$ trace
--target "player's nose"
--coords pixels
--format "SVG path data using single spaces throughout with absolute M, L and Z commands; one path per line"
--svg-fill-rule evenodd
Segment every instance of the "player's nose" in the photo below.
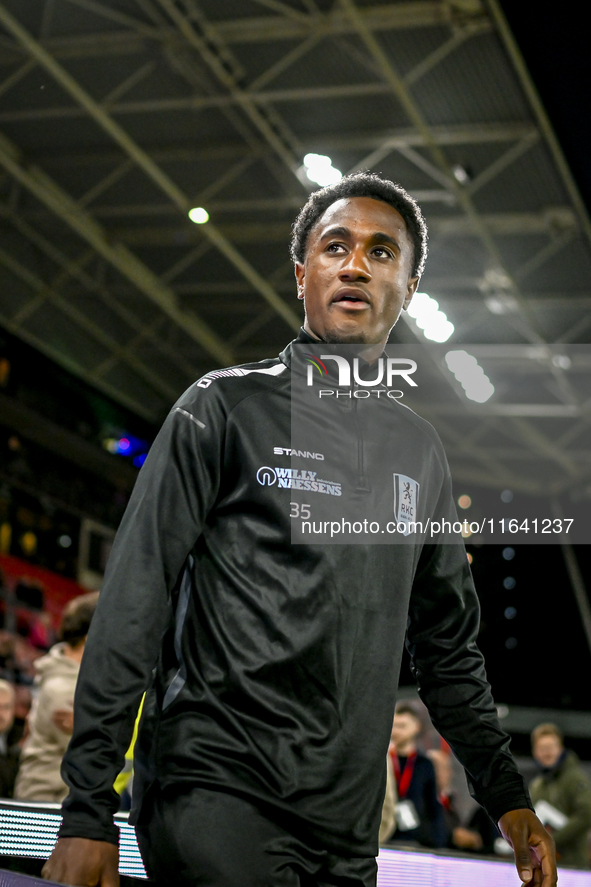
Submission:
M 339 270 L 339 278 L 344 281 L 364 279 L 362 280 L 371 280 L 371 270 L 368 257 L 362 248 L 353 248 L 345 256 Z

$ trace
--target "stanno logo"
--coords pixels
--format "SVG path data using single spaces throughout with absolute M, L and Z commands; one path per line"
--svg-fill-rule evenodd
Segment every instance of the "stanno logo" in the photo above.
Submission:
M 275 455 L 285 455 L 293 457 L 295 456 L 303 458 L 313 459 L 323 461 L 325 457 L 320 453 L 314 453 L 309 451 L 297 450 L 290 447 L 274 447 L 273 451 Z

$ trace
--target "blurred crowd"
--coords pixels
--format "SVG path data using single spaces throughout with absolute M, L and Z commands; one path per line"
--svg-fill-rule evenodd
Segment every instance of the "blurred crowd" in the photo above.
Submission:
M 28 637 L 1 629 L 0 634 L 0 797 L 22 800 L 60 802 L 68 791 L 60 775 L 61 761 L 72 732 L 74 695 L 77 677 L 87 635 L 97 602 L 98 591 L 76 597 L 65 607 L 56 637 L 52 636 L 44 619 L 34 622 Z
M 72 598 L 63 611 L 57 632 L 43 612 L 31 620 L 27 634 L 0 629 L 0 797 L 20 800 L 60 802 L 68 792 L 59 770 L 73 727 L 75 685 L 86 640 L 98 598 L 98 591 Z M 387 784 L 380 835 L 380 844 L 448 849 L 491 855 L 509 855 L 511 850 L 482 809 L 474 803 L 466 805 L 467 790 L 448 746 L 435 733 L 421 704 L 416 700 L 400 702 L 396 709 L 386 763 Z M 529 787 L 540 820 L 555 835 L 559 864 L 590 869 L 591 781 L 574 753 L 565 748 L 564 738 L 558 726 L 548 723 L 537 726 L 532 734 L 532 755 L 538 772 Z M 129 809 L 133 755 L 133 741 L 126 757 L 126 766 L 115 785 L 122 798 L 121 809 Z M 463 782 L 464 800 L 457 787 Z
M 444 848 L 491 856 L 511 856 L 511 849 L 484 811 L 474 803 L 462 804 L 458 791 L 459 783 L 450 748 L 433 731 L 423 706 L 416 702 L 400 702 L 396 709 L 386 764 L 388 777 L 379 842 L 394 846 Z M 591 868 L 591 780 L 574 753 L 565 748 L 563 735 L 559 727 L 551 722 L 537 725 L 531 734 L 532 754 L 537 773 L 529 787 L 536 813 L 555 840 L 559 865 L 585 869 Z

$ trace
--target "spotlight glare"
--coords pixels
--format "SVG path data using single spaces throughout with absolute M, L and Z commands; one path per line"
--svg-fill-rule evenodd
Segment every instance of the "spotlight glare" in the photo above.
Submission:
M 202 207 L 193 207 L 188 213 L 189 218 L 193 223 L 198 224 L 203 224 L 207 223 L 209 219 L 209 215 L 206 209 Z
M 439 308 L 439 303 L 425 292 L 415 293 L 406 313 L 414 320 L 416 325 L 422 330 L 425 337 L 435 342 L 444 342 L 448 340 L 455 330 L 454 325 L 448 320 L 446 315 Z
M 475 402 L 484 403 L 491 397 L 495 390 L 490 380 L 486 375 L 474 356 L 463 350 L 449 351 L 445 356 L 445 361 L 448 367 L 464 390 L 467 397 Z
M 311 181 L 323 187 L 335 183 L 341 179 L 342 175 L 341 171 L 333 167 L 331 158 L 325 155 L 309 153 L 304 156 L 303 164 L 305 168 L 307 178 Z

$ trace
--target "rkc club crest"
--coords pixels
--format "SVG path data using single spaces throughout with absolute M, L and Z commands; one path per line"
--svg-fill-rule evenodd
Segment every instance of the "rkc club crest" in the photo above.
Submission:
M 401 474 L 393 474 L 394 494 L 394 513 L 395 519 L 398 525 L 402 524 L 405 529 L 399 528 L 397 532 L 402 532 L 403 535 L 409 535 L 416 528 L 408 526 L 417 521 L 418 509 L 419 483 L 413 479 Z

